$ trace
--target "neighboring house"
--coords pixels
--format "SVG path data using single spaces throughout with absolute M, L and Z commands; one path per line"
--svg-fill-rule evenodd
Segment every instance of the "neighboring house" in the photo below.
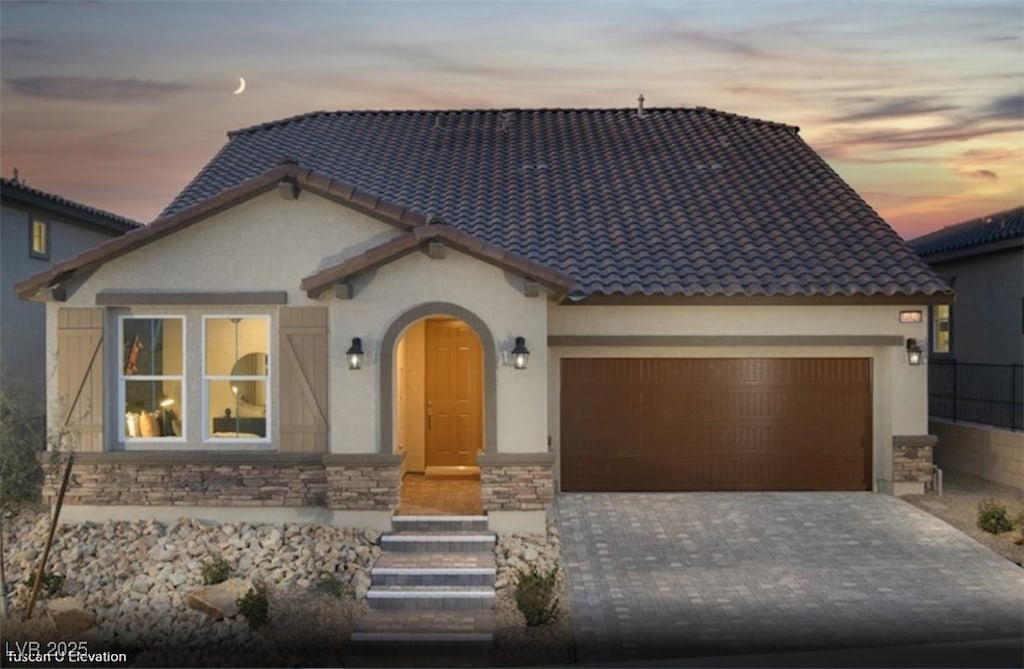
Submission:
M 45 350 L 45 305 L 17 300 L 14 290 L 15 281 L 47 268 L 51 263 L 66 259 L 111 238 L 140 227 L 137 222 L 30 187 L 16 179 L 0 179 L 0 392 L 16 396 L 19 403 L 30 413 L 41 417 L 45 411 L 46 371 Z
M 70 415 L 81 436 L 78 485 L 70 491 L 65 514 L 179 516 L 188 504 L 209 517 L 314 518 L 336 523 L 387 526 L 406 471 L 480 472 L 482 504 L 494 529 L 543 530 L 544 512 L 556 490 L 921 490 L 931 471 L 925 367 L 909 365 L 907 347 L 927 338 L 926 308 L 951 301 L 953 293 L 800 137 L 795 127 L 702 109 L 571 109 L 313 113 L 232 132 L 226 145 L 152 224 L 21 281 L 19 295 L 48 302 L 52 421 Z
M 909 245 L 956 291 L 956 304 L 932 306 L 930 322 L 930 353 L 934 358 L 947 357 L 965 363 L 1024 364 L 1024 206 L 947 227 L 909 241 Z

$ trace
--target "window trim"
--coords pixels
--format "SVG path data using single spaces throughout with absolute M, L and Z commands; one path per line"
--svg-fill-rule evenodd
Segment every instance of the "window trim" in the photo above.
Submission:
M 189 405 L 188 396 L 188 371 L 187 320 L 184 314 L 120 314 L 117 321 L 118 354 L 116 359 L 117 369 L 117 442 L 126 450 L 172 444 L 183 444 L 187 442 Z M 125 348 L 124 335 L 124 320 L 145 320 L 147 319 L 176 320 L 181 321 L 182 343 L 182 366 L 180 375 L 145 375 L 125 377 L 123 365 L 123 356 Z M 128 378 L 137 381 L 177 380 L 181 387 L 181 407 L 177 414 L 181 424 L 181 434 L 171 437 L 128 437 L 124 422 L 126 395 L 125 385 Z
M 51 256 L 51 235 L 52 225 L 50 221 L 30 215 L 28 229 L 28 244 L 29 256 L 36 259 L 49 260 Z M 36 226 L 39 225 L 43 227 L 43 242 L 44 248 L 41 252 L 36 250 Z
M 202 426 L 201 441 L 204 446 L 220 446 L 232 444 L 250 446 L 262 446 L 271 444 L 273 404 L 273 357 L 271 353 L 273 320 L 269 314 L 201 314 L 201 342 L 200 369 L 202 405 L 201 426 Z M 263 319 L 266 323 L 266 376 L 231 377 L 230 375 L 207 375 L 207 348 L 206 344 L 207 332 L 207 321 L 212 320 L 227 320 L 232 318 L 249 319 Z M 214 437 L 212 429 L 213 415 L 209 414 L 209 381 L 224 381 L 233 378 L 247 380 L 263 381 L 266 385 L 266 409 L 264 417 L 264 436 L 256 439 L 233 437 Z

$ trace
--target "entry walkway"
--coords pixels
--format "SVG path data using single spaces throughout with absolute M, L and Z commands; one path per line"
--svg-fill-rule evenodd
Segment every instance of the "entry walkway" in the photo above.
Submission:
M 1024 626 L 1024 571 L 938 519 L 895 498 L 867 493 L 709 493 L 615 494 L 560 494 L 557 507 L 569 584 L 579 664 L 626 663 L 662 659 L 918 645 L 1021 637 Z

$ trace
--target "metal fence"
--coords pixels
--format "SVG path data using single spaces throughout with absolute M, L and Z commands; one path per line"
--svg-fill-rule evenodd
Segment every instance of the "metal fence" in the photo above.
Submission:
M 979 423 L 1019 430 L 1024 426 L 1024 366 L 1017 364 L 998 364 L 964 363 L 953 361 L 929 360 L 929 415 L 959 421 Z

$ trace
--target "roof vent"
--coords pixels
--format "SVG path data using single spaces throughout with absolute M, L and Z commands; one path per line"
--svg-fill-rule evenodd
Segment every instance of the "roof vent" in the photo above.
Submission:
M 285 155 L 280 158 L 279 165 L 298 165 L 298 161 L 294 158 L 290 156 Z
M 499 118 L 499 132 L 506 132 L 510 129 L 512 118 L 512 112 L 502 112 Z
M 443 217 L 439 216 L 433 216 L 428 220 L 428 225 L 442 225 L 447 226 L 447 221 Z
M 645 100 L 644 96 L 641 91 L 637 99 L 638 103 L 637 110 L 637 116 L 643 119 L 644 115 L 644 100 Z

